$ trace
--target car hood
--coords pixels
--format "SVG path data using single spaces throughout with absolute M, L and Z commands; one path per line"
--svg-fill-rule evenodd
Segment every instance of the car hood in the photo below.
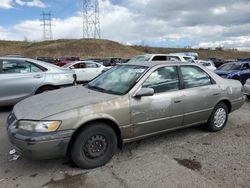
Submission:
M 18 120 L 22 119 L 29 120 L 40 120 L 58 113 L 72 109 L 80 107 L 94 104 L 105 101 L 111 100 L 120 96 L 116 95 L 108 94 L 91 90 L 83 86 L 76 86 L 52 91 L 33 96 L 22 101 L 15 105 L 13 111 Z

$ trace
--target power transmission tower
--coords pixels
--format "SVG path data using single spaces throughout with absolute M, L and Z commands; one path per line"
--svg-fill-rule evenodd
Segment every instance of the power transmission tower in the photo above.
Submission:
M 99 9 L 99 0 L 83 0 L 83 38 L 101 38 L 100 24 Z
M 41 20 L 42 22 L 41 26 L 43 26 L 43 39 L 46 40 L 51 40 L 53 39 L 52 30 L 52 22 L 51 15 L 50 11 L 49 13 L 42 12 L 44 13 L 41 14 L 42 18 Z

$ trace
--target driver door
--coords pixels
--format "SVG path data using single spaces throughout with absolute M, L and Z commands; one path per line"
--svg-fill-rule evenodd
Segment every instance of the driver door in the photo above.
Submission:
M 132 123 L 135 127 L 134 135 L 135 137 L 154 133 L 182 126 L 183 120 L 183 91 L 179 90 L 180 86 L 179 78 L 177 68 L 177 66 L 165 66 L 154 70 L 151 74 L 141 86 L 143 88 L 154 88 L 154 96 L 144 96 L 139 98 L 131 96 L 130 100 L 131 118 Z

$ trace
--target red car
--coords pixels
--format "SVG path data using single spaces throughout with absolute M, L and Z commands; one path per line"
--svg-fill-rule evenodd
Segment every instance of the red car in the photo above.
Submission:
M 78 57 L 63 57 L 61 58 L 60 58 L 58 62 L 57 62 L 54 64 L 61 67 L 68 63 L 70 63 L 76 61 L 80 61 L 80 58 Z

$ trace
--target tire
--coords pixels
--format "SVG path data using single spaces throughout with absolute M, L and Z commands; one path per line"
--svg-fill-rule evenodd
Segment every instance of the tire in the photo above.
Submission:
M 108 161 L 110 161 L 114 154 L 117 147 L 117 137 L 113 129 L 107 125 L 103 123 L 94 123 L 89 125 L 85 128 L 78 134 L 75 136 L 73 144 L 70 153 L 71 153 L 71 157 L 75 164 L 79 167 L 85 169 L 90 169 L 98 167 L 105 165 Z
M 247 95 L 247 97 L 250 101 L 250 95 Z
M 55 87 L 51 86 L 42 86 L 44 87 L 40 87 L 36 92 L 36 94 L 40 94 L 44 92 L 49 91 L 56 89 Z
M 228 110 L 227 106 L 223 103 L 220 103 L 216 105 L 207 123 L 206 127 L 209 131 L 214 132 L 216 132 L 222 130 L 225 126 L 227 122 L 228 118 Z M 218 121 L 215 120 L 217 119 Z

